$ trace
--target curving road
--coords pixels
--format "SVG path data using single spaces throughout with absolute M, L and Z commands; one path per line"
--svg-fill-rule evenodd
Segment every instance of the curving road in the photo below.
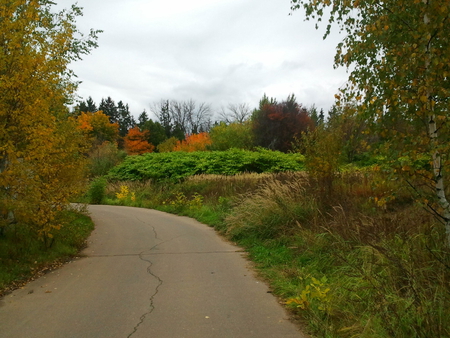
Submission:
M 96 226 L 82 257 L 6 296 L 0 302 L 0 338 L 50 338 L 54 337 L 107 338 L 147 337 L 156 338 L 257 338 L 306 337 L 288 320 L 288 316 L 270 293 L 266 285 L 255 278 L 239 248 L 228 243 L 219 237 L 214 230 L 189 218 L 175 216 L 152 210 L 112 206 L 90 206 L 89 210 Z

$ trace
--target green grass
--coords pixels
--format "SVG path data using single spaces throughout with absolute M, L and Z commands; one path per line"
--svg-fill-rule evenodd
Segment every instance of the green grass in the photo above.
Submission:
M 63 215 L 66 225 L 62 227 L 60 231 L 55 233 L 51 247 L 46 246 L 43 241 L 37 239 L 36 234 L 31 231 L 26 227 L 19 224 L 5 232 L 4 236 L 0 236 L 0 295 L 5 292 L 18 286 L 25 282 L 31 277 L 40 271 L 59 264 L 67 260 L 76 255 L 85 244 L 86 239 L 94 228 L 94 224 L 89 217 L 80 213 L 72 211 L 65 211 Z

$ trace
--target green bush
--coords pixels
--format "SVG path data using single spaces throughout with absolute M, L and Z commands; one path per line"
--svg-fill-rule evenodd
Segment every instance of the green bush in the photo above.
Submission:
M 105 178 L 101 177 L 102 178 L 97 178 L 92 181 L 90 185 L 88 193 L 89 203 L 92 204 L 101 204 L 105 196 L 105 192 L 107 184 L 107 182 Z
M 126 158 L 124 162 L 110 170 L 107 176 L 108 179 L 114 181 L 127 181 L 148 180 L 161 181 L 168 180 L 176 182 L 190 176 L 204 174 L 231 175 L 247 172 L 259 173 L 268 172 L 275 172 L 298 171 L 303 170 L 303 156 L 298 154 L 285 154 L 280 152 L 261 149 L 255 152 L 236 149 L 231 149 L 227 151 L 201 152 L 194 152 L 190 153 L 182 152 L 158 153 L 149 153 L 138 156 L 130 156 Z

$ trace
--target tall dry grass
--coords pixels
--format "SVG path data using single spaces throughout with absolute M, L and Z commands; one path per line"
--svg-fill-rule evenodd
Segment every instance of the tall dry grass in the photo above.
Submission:
M 344 172 L 334 178 L 331 188 L 322 189 L 318 180 L 309 178 L 304 175 L 293 175 L 283 182 L 275 178 L 266 180 L 256 191 L 242 195 L 234 208 L 225 220 L 228 235 L 235 240 L 253 238 L 264 241 L 282 239 L 291 250 L 291 266 L 281 268 L 278 273 L 292 283 L 299 283 L 297 294 L 291 294 L 294 304 L 302 304 L 295 310 L 313 324 L 314 331 L 320 335 L 334 337 L 450 337 L 450 311 L 444 305 L 450 301 L 450 252 L 445 243 L 444 229 L 428 212 L 416 204 L 399 182 L 379 179 L 380 173 L 371 170 L 363 172 L 357 171 Z M 327 279 L 325 288 L 330 289 L 330 299 L 308 293 L 310 299 L 300 300 L 299 296 L 308 286 L 306 282 L 310 276 Z

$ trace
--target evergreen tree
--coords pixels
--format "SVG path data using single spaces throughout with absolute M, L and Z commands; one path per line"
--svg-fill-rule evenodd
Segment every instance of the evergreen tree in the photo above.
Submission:
M 95 103 L 92 98 L 93 97 L 89 97 L 86 101 L 82 100 L 83 101 L 79 101 L 78 105 L 74 108 L 74 112 L 73 113 L 77 116 L 78 116 L 82 113 L 90 112 L 94 113 L 95 112 L 98 110 Z
M 118 123 L 119 121 L 118 110 L 115 103 L 111 98 L 111 97 L 106 98 L 108 99 L 102 99 L 100 104 L 99 106 L 99 110 L 109 117 L 111 123 Z
M 149 121 L 149 118 L 147 112 L 145 110 L 139 115 L 138 120 L 138 125 L 142 130 L 142 128 L 147 121 Z
M 154 121 L 150 119 L 142 124 L 140 126 L 141 131 L 148 131 L 147 136 L 147 141 L 152 144 L 156 147 L 167 139 L 168 139 L 167 135 L 166 135 L 164 127 L 158 122 L 154 122 Z
M 128 133 L 128 131 L 136 125 L 136 122 L 133 117 L 130 113 L 128 104 L 125 104 L 121 101 L 119 101 L 117 105 L 117 112 L 119 128 L 119 134 L 121 137 L 125 137 Z
M 324 113 L 323 109 L 321 109 L 319 114 L 319 118 L 318 123 L 319 125 L 324 123 Z

